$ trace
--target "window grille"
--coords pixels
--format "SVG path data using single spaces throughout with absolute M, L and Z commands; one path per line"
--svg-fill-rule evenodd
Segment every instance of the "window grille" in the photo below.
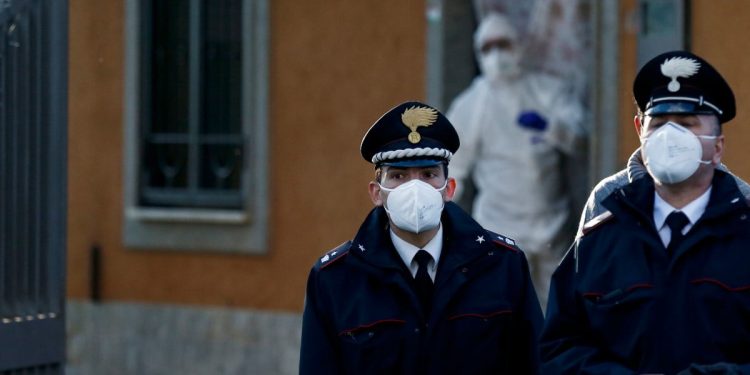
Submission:
M 228 208 L 242 208 L 242 176 L 244 152 L 244 138 L 241 121 L 242 79 L 242 0 L 171 0 L 171 1 L 142 1 L 142 16 L 141 107 L 142 151 L 140 185 L 140 205 L 147 206 Z
M 126 0 L 125 108 L 124 203 L 123 239 L 126 246 L 132 248 L 225 251 L 261 254 L 266 252 L 268 220 L 268 146 L 267 141 L 269 0 Z

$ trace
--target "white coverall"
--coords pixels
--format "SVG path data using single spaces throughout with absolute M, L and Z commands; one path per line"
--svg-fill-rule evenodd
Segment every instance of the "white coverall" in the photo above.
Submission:
M 477 77 L 469 87 L 455 99 L 446 115 L 459 133 L 461 147 L 450 162 L 450 174 L 459 182 L 455 200 L 460 198 L 462 182 L 472 177 L 478 191 L 473 204 L 473 217 L 485 228 L 512 237 L 525 252 L 529 258 L 533 278 L 540 302 L 545 305 L 550 277 L 566 248 L 571 242 L 573 233 L 563 233 L 571 214 L 570 199 L 567 189 L 561 153 L 572 153 L 578 150 L 585 135 L 582 127 L 583 109 L 576 99 L 564 91 L 563 82 L 550 76 L 520 71 L 516 76 L 490 81 L 483 76 Z M 546 130 L 529 129 L 519 125 L 518 118 L 523 111 L 534 111 L 547 120 Z

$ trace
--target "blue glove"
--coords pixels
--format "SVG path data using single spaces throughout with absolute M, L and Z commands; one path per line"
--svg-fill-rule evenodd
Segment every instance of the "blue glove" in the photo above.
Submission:
M 517 120 L 518 124 L 522 127 L 529 129 L 538 131 L 542 131 L 546 130 L 547 126 L 547 120 L 535 111 L 522 111 Z
M 702 365 L 694 364 L 678 373 L 678 375 L 737 375 L 741 374 L 739 367 L 736 364 L 721 362 L 709 365 Z

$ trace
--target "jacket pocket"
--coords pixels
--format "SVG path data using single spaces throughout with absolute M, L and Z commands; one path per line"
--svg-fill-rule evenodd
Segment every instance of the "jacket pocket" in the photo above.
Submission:
M 591 305 L 600 309 L 610 306 L 614 307 L 618 305 L 641 301 L 643 297 L 647 297 L 651 295 L 648 291 L 655 287 L 649 283 L 639 283 L 628 286 L 624 288 L 620 288 L 605 292 L 594 292 L 596 291 L 582 293 L 582 297 Z
M 702 285 L 718 287 L 719 288 L 726 292 L 733 293 L 737 293 L 750 292 L 750 282 L 740 283 L 728 283 L 714 278 L 704 277 L 693 279 L 690 283 L 696 286 L 700 286 Z
M 593 332 L 611 345 L 621 345 L 631 341 L 625 338 L 633 338 L 639 331 L 639 326 L 648 316 L 649 306 L 654 300 L 654 286 L 649 283 L 639 283 L 603 292 L 594 291 L 582 293 L 585 309 Z
M 691 280 L 689 285 L 690 297 L 697 303 L 697 308 L 692 309 L 691 313 L 698 321 L 710 323 L 710 329 L 706 329 L 704 334 L 719 347 L 733 348 L 732 356 L 750 358 L 750 278 L 727 279 L 716 277 L 699 277 Z
M 381 319 L 345 329 L 338 334 L 342 355 L 342 359 L 345 364 L 345 373 L 370 374 L 397 373 L 402 364 L 403 349 L 406 321 L 399 319 Z
M 715 277 L 699 277 L 690 280 L 690 290 L 694 298 L 702 304 L 706 306 L 704 310 L 715 310 L 722 315 L 737 314 L 746 317 L 750 316 L 750 277 L 746 280 L 732 280 Z M 746 318 L 746 323 L 750 325 L 750 318 Z
M 475 308 L 464 308 L 454 311 L 447 315 L 443 323 L 446 328 L 445 335 L 440 337 L 442 341 L 439 345 L 438 355 L 447 358 L 461 358 L 461 361 L 446 361 L 445 373 L 511 373 L 509 358 L 513 352 L 521 343 L 513 342 L 516 335 L 514 329 L 514 311 L 508 307 L 500 306 L 483 306 Z
M 456 313 L 447 317 L 447 324 L 451 327 L 456 339 L 461 341 L 465 340 L 469 343 L 487 340 L 496 340 L 503 332 L 507 328 L 507 324 L 512 318 L 513 310 L 505 308 L 498 308 L 489 310 L 468 311 Z
M 393 331 L 398 331 L 406 322 L 405 320 L 397 319 L 385 319 L 367 323 L 347 329 L 339 333 L 339 337 L 346 343 L 364 346 L 376 344 L 381 341 L 387 340 Z

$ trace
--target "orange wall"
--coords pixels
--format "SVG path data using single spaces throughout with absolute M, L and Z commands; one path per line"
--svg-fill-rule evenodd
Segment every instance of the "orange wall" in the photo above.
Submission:
M 724 127 L 726 137 L 724 163 L 735 173 L 746 180 L 750 177 L 750 164 L 745 162 L 747 154 L 743 146 L 750 141 L 750 127 L 746 125 L 750 117 L 745 109 L 750 107 L 750 65 L 747 61 L 744 51 L 750 50 L 750 10 L 746 2 L 730 0 L 692 0 L 690 31 L 689 37 L 692 51 L 707 60 L 720 71 L 735 93 L 737 104 L 737 117 Z M 634 0 L 625 0 L 620 2 L 621 25 L 620 48 L 620 121 L 621 125 L 618 155 L 623 167 L 631 152 L 640 145 L 634 129 L 632 120 L 636 110 L 632 98 L 632 83 L 636 73 L 636 38 L 637 32 L 634 21 L 636 5 Z
M 124 249 L 121 240 L 123 188 L 123 153 L 124 1 L 70 0 L 68 295 L 74 298 L 87 298 L 89 285 L 88 250 L 95 243 L 103 248 L 103 300 L 131 300 L 165 303 L 219 305 L 300 311 L 302 307 L 306 277 L 311 265 L 323 252 L 352 237 L 371 205 L 365 190 L 373 168 L 359 157 L 359 141 L 369 125 L 391 106 L 408 99 L 424 99 L 425 29 L 424 2 L 418 1 L 385 0 L 362 2 L 343 0 L 309 1 L 271 0 L 270 96 L 270 250 L 264 257 L 205 252 L 147 251 Z
M 737 103 L 737 116 L 723 128 L 725 136 L 725 155 L 722 160 L 731 170 L 747 181 L 750 176 L 750 164 L 745 160 L 748 156 L 747 145 L 750 140 L 750 113 L 750 67 L 748 63 L 746 51 L 750 50 L 750 9 L 747 2 L 728 0 L 692 0 L 692 48 L 695 53 L 705 58 L 718 69 L 733 89 Z
M 383 111 L 402 100 L 424 98 L 425 23 L 423 2 L 391 0 L 360 2 L 341 0 L 294 2 L 290 0 L 271 0 L 270 99 L 270 246 L 268 256 L 246 256 L 206 252 L 142 251 L 123 249 L 121 238 L 122 210 L 124 35 L 124 5 L 122 1 L 70 0 L 68 295 L 85 299 L 89 287 L 88 248 L 97 243 L 104 249 L 102 292 L 104 299 L 235 306 L 290 310 L 301 310 L 306 275 L 312 263 L 324 251 L 350 238 L 371 206 L 365 190 L 373 168 L 359 158 L 358 145 L 365 130 Z M 750 68 L 741 53 L 749 46 L 750 10 L 734 0 L 692 0 L 692 50 L 708 59 L 722 72 L 733 87 L 738 100 L 738 116 L 725 129 L 728 150 L 724 160 L 739 176 L 750 177 L 750 165 L 743 163 L 742 140 L 750 140 L 750 128 L 739 125 L 748 121 L 744 109 L 750 105 Z M 632 126 L 633 107 L 631 89 L 636 70 L 635 0 L 621 0 L 620 5 L 620 124 L 618 156 L 622 165 L 639 143 Z

